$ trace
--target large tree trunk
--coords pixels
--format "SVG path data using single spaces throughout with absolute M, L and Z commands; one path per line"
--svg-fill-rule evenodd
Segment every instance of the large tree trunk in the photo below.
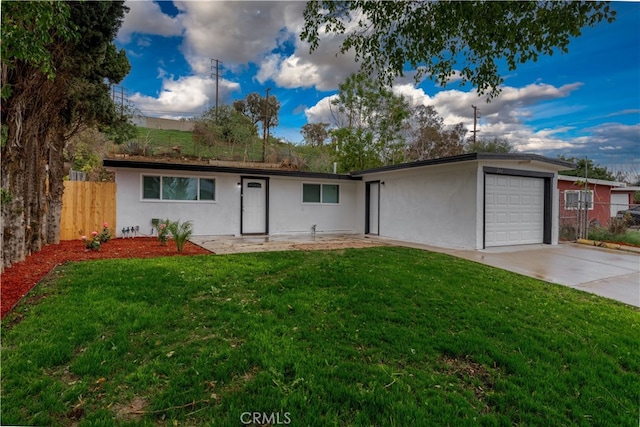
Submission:
M 14 70 L 25 74 L 24 83 L 12 87 L 13 93 L 10 101 L 3 104 L 4 115 L 3 122 L 7 127 L 7 140 L 2 149 L 2 162 L 1 183 L 3 196 L 2 205 L 2 268 L 8 267 L 17 262 L 24 260 L 27 255 L 40 250 L 45 244 L 58 241 L 60 224 L 53 225 L 61 209 L 63 154 L 64 138 L 62 137 L 64 129 L 58 115 L 61 108 L 61 95 L 65 90 L 64 85 L 56 84 L 31 67 Z
M 130 66 L 123 50 L 119 51 L 111 44 L 116 35 L 127 9 L 122 1 L 102 2 L 31 2 L 9 2 L 12 19 L 2 21 L 3 52 L 8 54 L 2 57 L 0 81 L 2 103 L 1 183 L 1 218 L 2 268 L 22 260 L 30 253 L 40 250 L 45 244 L 59 242 L 62 192 L 63 188 L 63 151 L 66 131 L 74 124 L 98 121 L 111 122 L 115 117 L 105 79 L 117 84 L 128 73 Z
M 2 158 L 2 188 L 3 196 L 1 214 L 2 212 L 2 267 L 8 267 L 13 263 L 24 259 L 26 255 L 25 246 L 25 232 L 24 209 L 25 201 L 21 190 L 25 185 L 24 162 L 19 159 L 8 159 L 8 156 L 3 153 Z
M 59 243 L 60 239 L 62 206 L 62 199 L 64 188 L 64 157 L 63 153 L 65 142 L 65 138 L 63 133 L 60 128 L 53 139 L 53 143 L 49 148 L 48 176 L 47 177 L 46 188 L 47 207 L 45 223 L 45 238 L 46 244 L 52 244 Z

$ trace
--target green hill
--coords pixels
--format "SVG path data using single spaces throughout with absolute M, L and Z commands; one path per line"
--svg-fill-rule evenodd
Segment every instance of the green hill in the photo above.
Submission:
M 212 159 L 228 161 L 249 162 L 262 162 L 262 141 L 257 137 L 242 143 L 233 144 L 221 141 L 202 141 L 202 138 L 194 138 L 194 133 L 190 131 L 168 130 L 138 127 L 138 134 L 135 140 L 130 141 L 119 147 L 119 153 L 133 156 L 156 157 L 171 157 L 207 160 Z M 280 141 L 274 138 L 270 138 L 265 149 L 266 163 L 277 164 L 294 169 L 322 172 L 332 172 L 332 161 L 325 147 L 313 147 Z

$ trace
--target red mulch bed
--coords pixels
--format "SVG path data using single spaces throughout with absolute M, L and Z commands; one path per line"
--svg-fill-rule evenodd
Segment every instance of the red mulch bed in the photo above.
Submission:
M 45 276 L 56 266 L 71 261 L 122 258 L 147 258 L 165 256 L 211 254 L 206 250 L 187 241 L 182 253 L 177 253 L 175 242 L 169 241 L 166 246 L 161 246 L 157 239 L 148 237 L 137 237 L 124 239 L 113 239 L 103 245 L 99 251 L 87 251 L 81 241 L 64 241 L 59 244 L 47 245 L 41 251 L 28 256 L 25 261 L 17 263 L 7 269 L 0 275 L 1 291 L 1 304 L 0 319 L 10 312 L 19 300 L 24 296 Z

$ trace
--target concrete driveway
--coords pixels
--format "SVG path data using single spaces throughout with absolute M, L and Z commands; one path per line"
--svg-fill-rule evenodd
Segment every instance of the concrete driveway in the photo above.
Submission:
M 565 243 L 558 245 L 528 245 L 493 248 L 482 250 L 454 250 L 376 237 L 365 237 L 361 235 L 319 235 L 283 236 L 230 237 L 196 236 L 191 241 L 217 254 L 249 252 L 293 250 L 313 250 L 367 247 L 371 246 L 386 245 L 404 246 L 448 254 L 546 281 L 571 287 L 619 301 L 640 308 L 640 254 L 587 246 L 573 243 Z
M 463 250 L 453 250 L 417 245 L 415 247 L 448 254 L 553 283 L 564 285 L 625 303 L 640 308 L 640 258 L 639 254 L 572 243 L 563 243 L 555 246 L 547 245 L 531 245 L 491 248 L 477 251 Z

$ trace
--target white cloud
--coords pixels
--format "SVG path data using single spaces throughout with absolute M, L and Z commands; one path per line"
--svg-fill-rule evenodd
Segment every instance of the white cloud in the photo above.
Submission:
M 329 91 L 337 89 L 339 84 L 345 80 L 351 73 L 357 71 L 358 67 L 356 63 L 345 58 L 332 56 L 322 59 L 314 52 L 314 56 L 306 55 L 300 56 L 299 49 L 295 54 L 285 57 L 274 54 L 267 57 L 260 65 L 260 70 L 256 77 L 259 82 L 263 83 L 268 80 L 272 80 L 279 86 L 285 88 L 307 88 L 314 87 L 320 91 Z
M 307 118 L 307 123 L 318 123 L 322 122 L 333 124 L 331 106 L 331 101 L 337 98 L 337 95 L 332 95 L 322 99 L 315 105 L 309 108 L 305 109 L 305 114 Z
M 183 41 L 180 49 L 195 75 L 207 76 L 211 75 L 211 59 L 219 59 L 222 63 L 221 74 L 243 71 L 252 63 L 257 65 L 259 70 L 255 78 L 260 84 L 272 79 L 280 88 L 315 88 L 322 91 L 335 90 L 347 76 L 358 70 L 359 65 L 354 61 L 354 53 L 338 54 L 343 37 L 320 32 L 321 43 L 311 55 L 308 44 L 299 39 L 304 23 L 303 12 L 306 2 L 240 1 L 175 1 L 174 6 L 180 11 L 176 17 L 166 16 L 155 2 L 127 2 L 131 10 L 127 15 L 118 36 L 119 42 L 130 43 L 133 34 L 166 36 L 183 35 Z M 138 44 L 144 46 L 150 42 L 143 37 L 138 37 Z M 288 47 L 294 50 L 290 53 L 281 53 Z M 279 55 L 273 52 L 280 49 Z
M 196 76 L 190 76 L 177 79 L 169 78 L 163 79 L 162 88 L 157 98 L 136 93 L 130 97 L 140 111 L 145 115 L 171 118 L 190 117 L 201 113 L 215 104 L 215 80 Z M 229 97 L 230 93 L 239 89 L 239 84 L 222 79 L 219 83 L 220 94 L 219 101 Z
M 179 16 L 174 18 L 163 14 L 158 4 L 150 1 L 127 1 L 126 5 L 130 10 L 126 15 L 117 36 L 118 41 L 125 44 L 130 43 L 132 34 L 141 34 L 167 36 L 179 36 L 182 32 L 182 26 Z M 144 40 L 138 43 L 145 44 Z
M 224 61 L 226 66 L 232 69 L 237 66 L 260 61 L 262 57 L 278 47 L 281 42 L 291 37 L 289 33 L 282 29 L 291 27 L 297 28 L 301 25 L 302 14 L 305 4 L 301 2 L 203 2 L 178 1 L 174 4 L 182 13 L 182 21 L 185 28 L 183 51 L 187 60 L 197 71 L 201 72 L 198 66 L 201 58 L 218 58 Z
M 486 97 L 479 97 L 474 90 L 469 91 L 451 90 L 441 91 L 432 96 L 425 93 L 423 89 L 408 83 L 396 85 L 392 89 L 395 94 L 404 96 L 412 106 L 420 105 L 433 106 L 441 117 L 446 125 L 452 125 L 462 122 L 470 131 L 473 127 L 473 105 L 477 106 L 481 114 L 478 137 L 487 139 L 502 138 L 511 142 L 518 151 L 525 152 L 544 153 L 550 150 L 569 151 L 585 143 L 580 139 L 568 136 L 574 129 L 570 126 L 561 126 L 537 130 L 527 124 L 527 119 L 532 116 L 537 118 L 537 113 L 533 113 L 540 103 L 545 103 L 545 109 L 555 109 L 556 114 L 560 114 L 559 107 L 547 105 L 554 100 L 567 97 L 571 92 L 581 87 L 582 83 L 575 83 L 557 87 L 539 82 L 520 88 L 506 86 L 502 88 L 501 96 L 486 104 Z M 316 105 L 304 110 L 308 122 L 331 122 L 330 100 L 336 96 L 322 98 Z M 611 127 L 592 130 L 595 135 L 606 131 L 609 137 L 613 133 Z M 621 134 L 623 129 L 617 129 L 616 133 Z

